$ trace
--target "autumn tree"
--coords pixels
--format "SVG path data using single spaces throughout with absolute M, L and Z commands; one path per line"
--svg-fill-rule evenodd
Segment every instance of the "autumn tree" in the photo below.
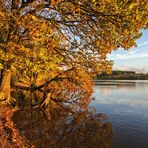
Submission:
M 140 29 L 146 29 L 148 25 L 148 4 L 147 0 L 113 0 L 115 1 L 107 0 L 0 0 L 0 61 L 1 79 L 0 96 L 0 100 L 8 103 L 12 102 L 11 91 L 11 83 L 12 77 L 17 82 L 21 82 L 21 84 L 26 85 L 29 90 L 33 91 L 38 90 L 43 91 L 43 88 L 48 87 L 48 93 L 51 93 L 51 88 L 60 89 L 60 93 L 64 96 L 62 87 L 74 91 L 72 90 L 80 89 L 84 92 L 83 96 L 84 100 L 91 94 L 91 80 L 96 74 L 100 74 L 103 70 L 110 72 L 111 70 L 112 62 L 106 59 L 106 55 L 113 50 L 116 50 L 120 47 L 128 50 L 131 47 L 136 46 L 135 40 L 141 36 Z M 55 91 L 52 95 L 56 98 L 59 95 Z

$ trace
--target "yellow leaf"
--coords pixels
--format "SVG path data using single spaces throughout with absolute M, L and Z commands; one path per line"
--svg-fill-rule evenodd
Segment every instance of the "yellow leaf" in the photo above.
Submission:
M 35 21 L 37 21 L 37 17 L 36 16 L 32 16 L 32 19 Z

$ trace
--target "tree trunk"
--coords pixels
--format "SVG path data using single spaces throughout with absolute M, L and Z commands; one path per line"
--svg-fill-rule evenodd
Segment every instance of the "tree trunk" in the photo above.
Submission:
M 6 70 L 3 72 L 1 85 L 0 88 L 0 101 L 4 101 L 10 103 L 11 101 L 11 88 L 10 84 L 11 80 L 11 72 L 8 68 L 8 70 Z
M 2 78 L 3 70 L 0 70 L 0 86 L 2 82 Z

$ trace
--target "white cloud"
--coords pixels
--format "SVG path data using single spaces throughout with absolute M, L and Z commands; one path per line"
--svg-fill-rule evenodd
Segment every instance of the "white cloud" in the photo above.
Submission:
M 138 44 L 138 47 L 129 49 L 130 50 L 126 51 L 122 49 L 121 49 L 117 51 L 112 52 L 112 54 L 109 54 L 108 57 L 109 60 L 114 60 L 116 64 L 113 67 L 114 70 L 121 70 L 134 71 L 138 73 L 148 73 L 148 64 L 145 63 L 146 60 L 145 59 L 142 65 L 142 59 L 142 58 L 147 59 L 148 59 L 148 41 L 145 41 L 145 42 Z M 123 65 L 124 61 L 128 61 L 127 60 L 132 62 L 130 63 L 129 61 L 128 65 Z M 141 65 L 139 64 L 140 66 L 139 67 L 137 66 L 138 60 L 141 64 Z M 126 62 L 125 62 L 126 64 L 128 63 Z M 140 47 L 143 46 L 145 47 Z M 147 46 L 144 46 L 145 45 Z M 116 66 L 117 65 L 119 66 Z
M 148 67 L 136 68 L 137 67 L 127 66 L 113 66 L 113 70 L 117 70 L 130 71 L 135 71 L 137 73 L 148 73 Z
M 146 42 L 140 43 L 137 45 L 139 47 L 145 45 L 147 45 L 148 43 L 148 41 L 144 41 Z
M 147 53 L 143 53 L 143 52 L 140 53 L 130 52 L 126 54 L 117 54 L 109 56 L 107 57 L 110 59 L 114 60 L 119 59 L 123 60 L 126 59 L 139 58 L 144 58 L 148 57 L 148 50 Z
M 144 58 L 148 57 L 148 47 L 144 48 L 146 49 L 138 48 L 144 45 L 147 45 L 148 43 L 148 41 L 145 41 L 145 42 L 138 44 L 138 47 L 129 49 L 128 51 L 125 51 L 121 53 L 121 49 L 115 52 L 112 52 L 114 53 L 108 55 L 108 58 L 112 60 L 116 60 L 118 59 L 123 60 L 127 59 L 140 58 Z

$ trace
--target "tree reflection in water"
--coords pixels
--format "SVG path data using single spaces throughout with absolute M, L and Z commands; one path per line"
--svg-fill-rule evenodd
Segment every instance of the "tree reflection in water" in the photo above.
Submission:
M 95 114 L 93 109 L 87 108 L 84 110 L 70 111 L 62 107 L 62 108 L 58 106 L 54 105 L 50 106 L 51 120 L 45 120 L 45 118 L 43 118 L 43 112 L 42 112 L 37 108 L 30 108 L 29 103 L 27 105 L 27 102 L 24 106 L 23 110 L 19 110 L 14 114 L 13 119 L 14 122 L 16 126 L 19 130 L 21 134 L 25 137 L 26 141 L 28 141 L 29 145 L 32 146 L 39 148 L 44 148 L 48 147 L 59 148 L 57 147 L 64 148 L 88 148 L 92 147 L 101 148 L 112 148 L 113 146 L 113 134 L 112 127 L 111 123 L 106 120 L 106 116 L 103 114 Z

